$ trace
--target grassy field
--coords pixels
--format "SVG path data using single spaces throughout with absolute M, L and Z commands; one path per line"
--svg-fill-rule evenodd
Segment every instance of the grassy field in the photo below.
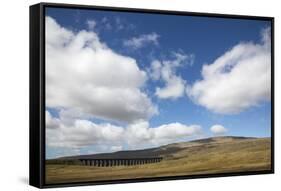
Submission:
M 170 147 L 178 147 L 177 151 L 168 155 L 162 155 L 164 159 L 159 163 L 131 166 L 100 167 L 76 165 L 48 164 L 46 166 L 46 183 L 48 184 L 72 182 L 82 182 L 87 181 L 110 180 L 155 177 L 187 175 L 216 173 L 235 172 L 270 170 L 271 166 L 271 145 L 270 138 L 248 139 L 239 139 L 223 137 L 219 138 L 208 139 L 207 141 L 195 141 L 183 143 L 178 143 L 164 146 L 158 148 L 164 150 Z

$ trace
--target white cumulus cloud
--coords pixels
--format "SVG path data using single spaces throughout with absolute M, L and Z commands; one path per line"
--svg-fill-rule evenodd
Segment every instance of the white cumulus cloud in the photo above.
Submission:
M 69 149 L 79 149 L 88 147 L 94 147 L 93 152 L 109 152 L 124 149 L 139 149 L 162 145 L 187 140 L 201 134 L 201 127 L 198 125 L 188 125 L 177 123 L 164 124 L 156 127 L 151 127 L 148 122 L 142 120 L 126 126 L 118 126 L 107 123 L 98 123 L 85 119 L 74 118 L 75 114 L 73 111 L 61 110 L 58 117 L 54 117 L 46 110 L 46 116 L 48 116 L 48 121 L 46 124 L 46 143 L 49 147 Z M 57 124 L 55 129 L 52 124 Z
M 224 126 L 220 125 L 216 124 L 218 125 L 213 125 L 210 129 L 213 134 L 217 136 L 223 135 L 228 132 L 227 131 L 227 130 Z
M 241 112 L 250 107 L 259 105 L 261 102 L 270 101 L 271 97 L 271 54 L 270 29 L 268 28 L 262 31 L 262 38 L 260 43 L 246 42 L 241 42 L 216 59 L 213 63 L 204 65 L 202 69 L 202 80 L 195 82 L 192 86 L 188 86 L 187 91 L 188 96 L 198 104 L 203 106 L 212 111 L 217 113 L 228 114 L 233 114 Z
M 164 61 L 154 60 L 151 64 L 151 66 L 149 70 L 150 71 L 150 75 L 153 80 L 160 80 L 164 82 L 165 83 L 164 87 L 156 87 L 155 95 L 159 98 L 164 99 L 175 99 L 184 95 L 185 88 L 186 82 L 181 76 L 177 75 L 176 70 L 180 67 L 181 67 L 186 63 L 192 64 L 193 60 L 193 55 L 189 55 L 178 53 L 174 53 L 175 59 L 173 60 L 162 60 Z
M 115 144 L 115 146 L 121 145 L 120 141 L 122 138 L 124 131 L 122 127 L 110 124 L 111 123 L 103 123 L 97 124 L 85 119 L 80 119 L 74 116 L 76 114 L 71 112 L 73 111 L 61 110 L 58 118 L 51 116 L 47 110 L 46 113 L 49 122 L 46 122 L 46 144 L 51 147 L 60 148 L 67 148 L 78 149 L 92 145 L 101 146 L 99 145 Z M 53 128 L 51 124 L 55 123 L 57 124 L 57 128 Z
M 135 49 L 141 48 L 146 45 L 149 44 L 159 45 L 158 44 L 158 39 L 160 36 L 156 33 L 151 33 L 149 34 L 144 34 L 137 37 L 134 37 L 130 39 L 124 41 L 124 46 L 131 47 Z
M 185 141 L 190 138 L 196 136 L 200 135 L 202 133 L 201 126 L 197 125 L 187 125 L 179 123 L 173 123 L 165 124 L 155 127 L 150 127 L 149 123 L 146 121 L 140 121 L 136 123 L 129 125 L 126 129 L 126 140 L 128 144 L 132 149 L 156 146 L 172 143 L 181 141 Z
M 135 59 L 118 54 L 108 47 L 105 43 L 101 42 L 98 36 L 95 32 L 82 30 L 77 32 L 74 32 L 61 26 L 51 17 L 46 17 L 46 106 L 53 108 L 63 108 L 76 110 L 86 115 L 91 115 L 98 118 L 126 122 L 131 122 L 142 119 L 146 120 L 158 112 L 157 107 L 153 105 L 150 99 L 141 89 L 144 85 L 147 79 L 147 73 L 139 68 Z

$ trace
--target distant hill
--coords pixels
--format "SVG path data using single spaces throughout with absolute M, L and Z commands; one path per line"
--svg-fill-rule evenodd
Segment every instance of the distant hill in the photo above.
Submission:
M 46 161 L 46 183 L 52 183 L 79 182 L 87 181 L 112 180 L 155 177 L 172 176 L 191 175 L 236 172 L 254 172 L 258 171 L 271 170 L 271 138 L 232 137 L 216 137 L 185 142 L 170 144 L 154 148 L 141 150 L 127 151 L 122 151 L 111 153 L 96 154 L 65 157 Z M 106 158 L 114 159 L 121 158 L 135 158 L 156 157 L 163 157 L 162 162 L 141 165 L 101 167 L 81 165 L 78 159 L 83 158 L 93 159 Z
M 176 153 L 181 152 L 179 151 L 185 150 L 192 147 L 208 146 L 229 142 L 233 142 L 243 140 L 249 140 L 256 139 L 258 138 L 246 137 L 222 136 L 224 137 L 214 137 L 203 139 L 195 140 L 187 142 L 175 143 L 162 146 L 155 148 L 146 149 L 140 150 L 134 150 L 120 151 L 109 153 L 92 154 L 88 155 L 82 155 L 63 157 L 57 159 L 61 160 L 75 160 L 83 158 L 84 159 L 108 159 L 129 158 L 127 159 L 134 158 L 144 158 L 157 157 L 170 158 L 176 155 Z

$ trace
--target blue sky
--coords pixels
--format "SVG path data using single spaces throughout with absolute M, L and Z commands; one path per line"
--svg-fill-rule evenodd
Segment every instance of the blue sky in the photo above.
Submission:
M 133 58 L 136 62 L 138 69 L 146 73 L 146 79 L 141 86 L 136 86 L 150 101 L 151 108 L 157 108 L 157 112 L 152 111 L 144 117 L 138 117 L 147 124 L 146 130 L 155 129 L 166 123 L 167 129 L 172 128 L 172 124 L 177 123 L 181 125 L 178 132 L 183 132 L 183 136 L 178 139 L 157 135 L 158 130 L 152 133 L 151 138 L 157 139 L 157 136 L 162 141 L 153 141 L 148 144 L 143 144 L 142 148 L 157 146 L 175 141 L 187 140 L 212 136 L 222 135 L 260 137 L 269 137 L 271 133 L 271 103 L 268 95 L 270 90 L 270 73 L 266 73 L 259 68 L 264 67 L 270 68 L 267 45 L 265 30 L 270 29 L 270 22 L 266 21 L 183 16 L 133 13 L 89 10 L 46 8 L 46 15 L 54 20 L 58 26 L 72 33 L 69 41 L 80 32 L 84 30 L 92 33 L 98 36 L 100 42 L 105 43 L 108 49 L 119 55 L 128 58 Z M 60 115 L 60 111 L 76 110 L 71 114 L 72 118 L 86 120 L 92 122 L 91 127 L 96 128 L 96 125 L 107 124 L 120 127 L 120 133 L 124 129 L 129 129 L 131 124 L 135 124 L 135 120 L 119 118 L 99 111 L 90 112 L 74 104 L 68 96 L 64 95 L 70 101 L 64 104 L 59 104 L 55 101 L 47 102 L 47 111 L 50 115 L 50 136 L 60 130 L 52 131 L 59 128 L 64 118 Z M 67 138 L 49 139 L 53 144 L 47 144 L 47 159 L 63 155 L 80 154 L 100 152 L 109 152 L 124 149 L 136 149 L 140 148 L 127 146 L 133 142 L 122 140 L 127 138 L 117 138 L 112 146 L 105 137 L 102 141 L 79 145 L 74 141 Z M 220 70 L 221 79 L 229 80 L 231 82 L 236 81 L 230 90 L 241 92 L 238 102 L 232 103 L 236 94 L 227 96 L 229 89 L 224 90 L 226 82 L 217 86 L 210 82 L 215 79 L 214 74 L 210 77 L 201 73 L 205 64 L 211 66 L 205 71 L 212 71 L 214 65 L 222 65 L 224 71 L 230 64 L 230 70 L 236 75 Z M 170 92 L 166 97 L 156 93 L 156 88 L 163 89 L 169 84 L 176 84 L 184 86 L 184 91 Z M 153 79 L 152 61 L 158 61 L 161 66 L 159 70 L 160 76 Z M 253 73 L 248 81 L 240 66 L 245 67 L 252 67 Z M 70 132 L 65 130 L 59 132 L 71 135 L 75 132 L 84 136 L 82 132 L 74 130 Z M 217 132 L 210 130 L 213 125 L 218 125 L 222 128 Z M 146 138 L 142 137 L 134 144 L 141 145 Z M 177 60 L 177 53 L 186 57 L 181 61 Z M 167 71 L 171 73 L 170 77 L 166 78 L 161 74 Z M 54 79 L 66 80 L 63 73 Z M 243 48 L 254 51 L 244 55 Z M 211 96 L 215 93 L 219 93 L 220 100 Z M 50 94 L 52 99 L 56 99 L 57 94 Z M 196 129 L 194 125 L 200 126 L 200 133 Z M 240 106 L 234 104 L 243 102 L 245 104 Z M 65 51 L 65 44 L 59 51 Z M 230 54 L 239 54 L 231 58 Z M 49 82 L 47 77 L 47 95 Z M 52 71 L 47 69 L 47 76 Z M 224 107 L 223 102 L 230 103 Z M 241 80 L 247 80 L 242 82 L 238 80 L 241 75 Z M 69 35 L 66 31 L 61 35 Z M 264 80 L 260 80 L 261 76 L 265 76 Z M 249 96 L 247 92 L 243 88 L 248 88 Z M 196 89 L 196 84 L 202 88 Z M 68 142 L 73 146 L 67 147 Z M 234 53 L 235 46 L 238 53 Z M 211 104 L 205 103 L 209 99 Z M 97 87 L 96 81 L 93 87 Z M 64 123 L 64 129 L 68 125 Z M 255 92 L 257 87 L 261 88 Z M 125 42 L 135 42 L 130 44 Z M 140 137 L 140 133 L 135 136 Z M 173 60 L 176 64 L 172 65 Z M 235 75 L 238 79 L 234 80 Z

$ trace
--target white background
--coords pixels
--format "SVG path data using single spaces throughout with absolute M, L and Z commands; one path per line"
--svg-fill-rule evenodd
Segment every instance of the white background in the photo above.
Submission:
M 29 116 L 29 54 L 29 5 L 40 2 L 35 0 L 23 1 L 25 0 L 7 0 L 1 1 L 0 12 L 0 101 L 0 190 L 7 191 L 7 190 L 20 191 L 28 190 L 32 191 L 37 189 L 28 185 L 28 154 L 29 124 L 28 120 Z M 156 190 L 217 190 L 215 191 L 226 190 L 275 190 L 280 184 L 281 178 L 279 160 L 280 162 L 280 144 L 281 140 L 280 136 L 280 99 L 281 95 L 279 83 L 281 80 L 281 68 L 279 64 L 279 53 L 281 42 L 278 34 L 281 34 L 281 16 L 280 5 L 278 5 L 279 0 L 257 0 L 253 1 L 239 0 L 225 1 L 227 0 L 192 0 L 194 1 L 182 0 L 100 0 L 96 1 L 92 0 L 57 0 L 57 2 L 65 3 L 129 7 L 188 11 L 233 14 L 271 16 L 275 17 L 275 67 L 276 81 L 275 105 L 276 119 L 275 123 L 276 147 L 276 167 L 274 175 L 264 175 L 218 178 L 200 179 L 143 183 L 118 184 L 112 185 L 78 187 L 57 189 L 52 190 L 63 190 L 82 191 L 91 190 L 108 191 L 119 190 L 125 191 Z

